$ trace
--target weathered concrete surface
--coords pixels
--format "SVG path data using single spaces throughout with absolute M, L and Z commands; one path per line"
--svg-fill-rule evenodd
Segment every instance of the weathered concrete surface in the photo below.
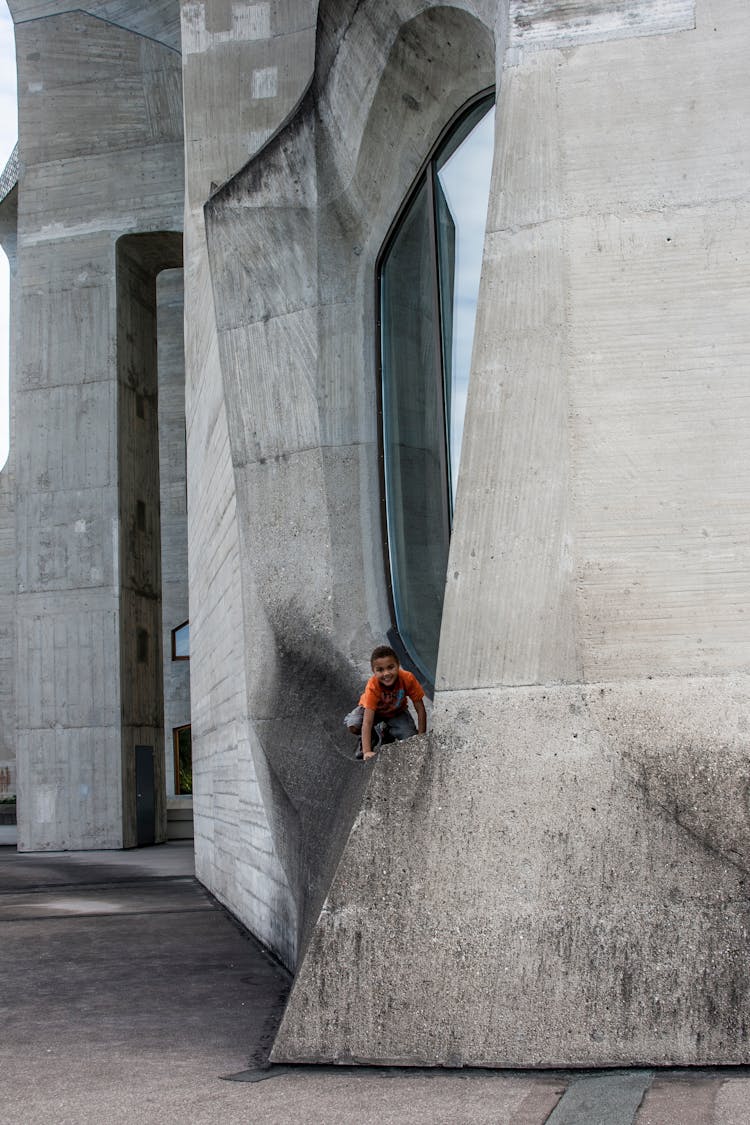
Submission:
M 189 560 L 191 603 L 191 690 L 193 705 L 194 802 L 196 869 L 202 882 L 291 967 L 295 962 L 298 936 L 297 906 L 279 853 L 285 842 L 274 830 L 272 790 L 276 780 L 268 770 L 249 699 L 248 662 L 265 653 L 270 660 L 273 645 L 257 617 L 250 647 L 244 625 L 253 586 L 241 569 L 235 481 L 229 443 L 203 212 L 204 203 L 217 186 L 228 180 L 282 124 L 298 102 L 311 77 L 314 54 L 314 4 L 208 6 L 182 1 L 183 85 L 186 129 L 185 284 L 186 332 L 186 415 L 188 454 Z
M 116 245 L 117 313 L 117 467 L 119 532 L 118 558 L 120 629 L 119 641 L 124 847 L 166 840 L 166 812 L 163 649 L 162 628 L 161 491 L 159 469 L 158 395 L 158 321 L 157 276 L 159 269 L 180 267 L 182 260 L 182 238 L 179 232 L 123 236 Z M 153 766 L 155 840 L 138 828 L 134 752 L 137 746 L 150 747 Z M 163 352 L 171 346 L 180 358 L 182 350 L 181 336 L 166 337 Z M 166 532 L 174 530 L 168 521 Z
M 190 661 L 172 659 L 172 631 L 189 618 L 188 575 L 184 339 L 184 292 L 182 269 L 161 271 L 156 280 L 159 468 L 160 496 L 162 647 L 166 792 L 168 796 L 175 793 L 174 762 L 172 735 L 175 728 L 190 724 Z
M 4 1074 L 0 1112 L 6 1125 L 36 1125 L 53 1120 L 74 1120 L 81 1125 L 138 1120 L 148 1125 L 186 1120 L 202 1125 L 221 1120 L 233 1125 L 255 1120 L 281 1125 L 303 1122 L 446 1122 L 462 1120 L 488 1124 L 512 1120 L 541 1125 L 564 1093 L 570 1076 L 502 1074 L 443 1074 L 301 1070 L 280 1071 L 269 1081 L 249 1082 L 265 1059 L 288 985 L 288 974 L 211 902 L 192 878 L 192 851 L 182 844 L 136 852 L 19 855 L 9 849 L 0 849 L 0 930 L 7 981 L 3 990 Z
M 375 1068 L 280 1067 L 259 1071 L 288 983 L 288 975 L 230 921 L 192 880 L 191 850 L 182 844 L 131 852 L 22 854 L 0 848 L 0 938 L 4 954 L 2 1120 L 9 1125 L 48 1125 L 49 1121 L 157 1125 L 265 1122 L 269 1125 L 298 1125 L 302 1122 L 375 1125 L 580 1125 L 583 1121 L 625 1125 L 746 1125 L 750 1080 L 748 1069 L 601 1072 L 433 1071 Z
M 0 202 L 0 243 L 8 259 L 10 283 L 9 323 L 10 327 L 9 354 L 9 450 L 7 462 L 0 468 L 0 798 L 16 795 L 16 740 L 15 663 L 16 629 L 15 616 L 16 572 L 15 485 L 15 431 L 12 389 L 14 385 L 13 367 L 16 351 L 15 339 L 18 319 L 17 284 L 17 187 L 5 183 L 2 188 L 7 191 Z M 14 178 L 14 153 L 6 168 L 9 182 Z M 0 829 L 3 835 L 10 835 L 10 828 Z
M 744 437 L 748 286 L 742 263 L 746 253 L 748 144 L 733 108 L 750 98 L 750 85 L 736 31 L 747 19 L 744 6 L 703 4 L 696 32 L 598 44 L 568 52 L 540 52 L 505 70 L 497 122 L 496 157 L 463 457 L 446 589 L 438 688 L 457 688 L 566 680 L 606 680 L 654 674 L 719 674 L 748 667 L 748 638 L 743 623 L 750 590 L 742 512 L 750 487 Z M 690 78 L 690 100 L 673 95 Z
M 380 761 L 297 979 L 275 1049 L 276 1059 L 388 1059 L 412 1062 L 526 1065 L 747 1061 L 747 849 L 747 637 L 742 622 L 749 596 L 746 535 L 739 525 L 750 482 L 745 454 L 748 286 L 741 253 L 750 149 L 735 117 L 750 92 L 737 31 L 749 23 L 745 6 L 698 4 L 695 30 L 621 38 L 564 51 L 508 52 L 500 93 L 492 192 L 440 650 L 435 731 Z
M 8 5 L 16 24 L 46 17 L 83 11 L 108 23 L 165 45 L 180 51 L 180 19 L 179 0 L 83 0 L 73 3 L 68 0 L 10 0 Z
M 131 574 L 120 565 L 120 537 L 139 535 L 137 496 L 123 526 L 119 512 L 118 369 L 116 242 L 121 235 L 180 229 L 182 218 L 182 117 L 179 56 L 169 47 L 78 10 L 16 24 L 20 88 L 18 241 L 20 318 L 14 400 L 17 433 L 24 436 L 16 459 L 17 607 L 17 738 L 19 793 L 19 842 L 25 848 L 120 846 L 134 842 L 133 749 L 122 745 L 122 722 L 143 729 L 151 718 L 122 705 L 120 645 L 136 647 L 136 629 L 120 590 L 131 587 Z M 151 672 L 160 652 L 160 621 L 149 629 Z M 158 783 L 164 742 L 152 737 L 141 739 L 154 744 Z M 128 371 L 120 371 L 120 390 L 128 383 Z
M 696 0 L 637 0 L 627 3 L 593 0 L 510 0 L 510 45 L 514 47 L 546 49 L 572 46 L 621 37 L 646 36 L 691 29 L 695 26 L 695 12 Z
M 374 770 L 368 792 L 294 988 L 273 1053 L 274 1060 L 388 1061 L 412 1064 L 526 1066 L 747 1062 L 749 1057 L 747 958 L 750 764 L 746 753 L 746 681 L 724 678 L 450 693 L 443 697 L 434 733 L 384 751 Z
M 0 798 L 14 795 L 16 790 L 15 780 L 16 766 L 15 729 L 16 724 L 14 656 L 15 652 L 15 528 L 13 462 L 9 460 L 0 473 Z
M 22 91 L 19 285 L 23 297 L 16 409 L 25 455 L 16 462 L 18 712 L 22 847 L 119 846 L 133 842 L 132 770 L 122 769 L 123 703 L 130 735 L 156 737 L 159 697 L 124 621 L 132 565 L 142 602 L 159 597 L 154 551 L 156 494 L 135 457 L 140 372 L 156 310 L 147 269 L 115 284 L 118 239 L 180 230 L 183 150 L 187 155 L 187 408 L 198 876 L 290 965 L 305 952 L 277 1056 L 511 1063 L 738 1060 L 746 1057 L 745 933 L 746 778 L 747 544 L 747 129 L 746 5 L 734 0 L 539 3 L 310 0 L 281 5 L 182 2 L 183 88 L 173 6 L 102 1 L 74 13 L 63 0 L 15 0 Z M 429 739 L 391 753 L 371 773 L 351 763 L 339 718 L 358 692 L 368 649 L 392 625 L 379 525 L 376 264 L 390 226 L 438 136 L 471 95 L 498 86 L 497 145 L 475 351 L 441 644 L 435 729 Z M 356 825 L 322 915 L 319 911 L 353 821 Z M 157 639 L 162 619 L 154 607 L 143 632 Z M 151 709 L 139 721 L 123 684 Z
M 212 198 L 205 210 L 229 434 L 237 491 L 244 598 L 249 704 L 273 786 L 264 794 L 277 846 L 296 900 L 302 945 L 318 912 L 361 795 L 364 775 L 351 758 L 350 740 L 340 725 L 347 698 L 355 702 L 366 672 L 360 660 L 389 628 L 389 613 L 378 542 L 376 381 L 351 378 L 374 346 L 375 321 L 361 315 L 370 305 L 371 274 L 389 223 L 429 146 L 452 111 L 493 78 L 493 37 L 467 13 L 445 10 L 415 14 L 407 3 L 399 13 L 410 29 L 401 37 L 393 14 L 376 5 L 364 5 L 349 25 L 329 6 L 321 15 L 317 82 L 291 124 L 270 142 L 261 155 Z M 441 98 L 424 90 L 423 57 L 441 67 Z M 401 145 L 398 162 L 393 165 L 393 135 Z
M 361 815 L 302 963 L 275 1056 L 513 1063 L 744 1059 L 742 959 L 744 914 L 715 910 L 715 887 L 729 903 L 741 893 L 741 873 L 705 846 L 705 821 L 746 826 L 744 802 L 724 788 L 720 811 L 698 793 L 699 841 L 689 838 L 628 781 L 630 706 L 660 676 L 633 765 L 662 753 L 675 708 L 696 705 L 700 672 L 716 676 L 710 719 L 680 759 L 662 763 L 667 791 L 692 777 L 700 757 L 719 762 L 729 723 L 742 721 L 741 681 L 721 679 L 746 666 L 747 645 L 736 622 L 749 592 L 736 496 L 746 496 L 747 478 L 734 419 L 744 417 L 742 381 L 710 349 L 717 327 L 738 365 L 747 360 L 746 281 L 730 250 L 745 197 L 747 148 L 727 107 L 744 103 L 747 85 L 736 28 L 746 15 L 687 4 L 641 5 L 612 22 L 600 5 L 537 5 L 526 28 L 511 8 L 511 49 L 504 55 L 502 5 L 420 8 L 404 4 L 320 5 L 315 82 L 294 118 L 206 207 L 207 230 L 229 437 L 237 494 L 250 709 L 276 786 L 266 804 L 305 935 L 334 851 L 319 848 L 333 825 L 340 836 L 357 795 L 331 783 L 333 740 L 317 727 L 321 716 L 332 726 L 362 650 L 390 622 L 382 571 L 371 563 L 377 484 L 375 265 L 389 225 L 446 120 L 472 93 L 502 78 L 488 233 L 438 672 L 438 724 L 422 774 L 379 765 L 364 808 L 394 806 L 377 828 Z M 560 806 L 546 803 L 569 706 L 599 680 L 623 701 L 601 761 L 591 747 L 583 795 L 570 776 L 559 778 Z M 524 774 L 526 828 L 510 838 L 499 793 L 540 743 L 545 765 Z M 502 873 L 530 855 L 539 883 L 531 900 L 516 899 Z M 480 688 L 490 689 L 483 706 L 468 708 L 462 755 L 445 717 Z M 690 906 L 672 907 L 666 874 L 688 855 Z M 579 824 L 580 811 L 604 802 L 622 829 L 616 848 L 597 820 Z M 460 950 L 449 925 L 487 899 Z M 724 958 L 716 996 L 693 983 L 720 953 Z M 555 702 L 537 724 L 525 687 L 535 683 Z M 489 776 L 485 750 L 500 738 L 509 775 Z M 675 999 L 653 1012 L 664 984 L 655 949 L 674 949 L 664 972 Z M 728 392 L 719 401 L 702 373 L 708 353 Z M 593 914 L 619 920 L 627 941 L 600 935 Z M 629 991 L 630 946 L 638 947 L 647 967 Z M 437 826 L 452 802 L 482 813 Z M 480 974 L 501 964 L 510 976 L 488 989 Z M 569 870 L 568 835 L 580 833 L 579 867 Z M 716 172 L 710 176 L 696 136 L 706 132 Z M 519 1028 L 517 1011 L 531 979 L 536 992 Z M 747 772 L 741 737 L 734 733 L 733 762 Z M 404 785 L 417 806 L 401 829 Z M 362 855 L 377 857 L 383 882 L 373 882 Z M 736 469 L 716 487 L 717 460 Z M 529 933 L 528 962 L 511 943 Z M 518 731 L 511 745 L 504 717 L 510 708 Z M 476 850 L 468 823 L 484 834 Z M 690 85 L 690 103 L 673 98 Z M 711 310 L 701 332 L 698 308 Z M 577 1016 L 597 1008 L 594 1024 Z M 622 74 L 636 91 L 624 97 Z

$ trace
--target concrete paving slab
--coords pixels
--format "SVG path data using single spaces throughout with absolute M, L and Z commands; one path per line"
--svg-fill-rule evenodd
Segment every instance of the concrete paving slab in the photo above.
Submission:
M 564 1097 L 549 1118 L 548 1125 L 623 1125 L 633 1125 L 636 1113 L 653 1076 L 653 1070 L 622 1070 L 613 1072 L 575 1078 L 571 1083 Z
M 637 1119 L 637 1125 L 659 1125 L 668 1120 L 677 1120 L 682 1125 L 697 1125 L 716 1120 L 714 1114 L 716 1098 L 722 1085 L 715 1075 L 703 1073 L 693 1074 L 689 1072 L 668 1072 L 661 1075 L 657 1074 L 645 1095 Z M 746 1111 L 750 1109 L 748 1102 L 750 1092 L 745 1082 L 744 1091 Z
M 739 1078 L 723 1077 L 721 1081 L 714 1084 L 719 1086 L 716 1091 L 713 1120 L 724 1125 L 750 1125 L 750 1084 L 747 1078 Z
M 312 1067 L 308 1073 L 297 1067 L 293 1075 L 251 1087 L 248 1091 L 247 1120 L 269 1122 L 279 1125 L 299 1125 L 303 1122 L 327 1125 L 458 1125 L 544 1125 L 566 1086 L 560 1078 L 512 1072 L 446 1072 L 362 1070 L 358 1073 L 330 1074 L 327 1068 Z

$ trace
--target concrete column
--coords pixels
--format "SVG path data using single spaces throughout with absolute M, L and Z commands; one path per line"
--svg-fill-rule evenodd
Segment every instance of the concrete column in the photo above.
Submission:
M 157 275 L 157 353 L 161 560 L 163 697 L 164 703 L 165 778 L 168 797 L 175 793 L 174 760 L 172 732 L 176 728 L 190 724 L 190 661 L 172 659 L 172 631 L 189 618 L 188 583 L 184 335 L 184 301 L 183 274 L 181 270 L 167 270 Z
M 16 796 L 16 708 L 15 685 L 16 649 L 16 539 L 15 516 L 15 436 L 13 395 L 16 348 L 15 341 L 19 311 L 17 295 L 17 211 L 18 189 L 16 184 L 0 203 L 0 241 L 8 260 L 10 277 L 9 354 L 10 413 L 9 418 L 10 441 L 8 460 L 0 469 L 0 798 Z M 0 840 L 16 837 L 15 829 L 0 828 Z
M 750 1057 L 747 996 L 750 759 L 747 749 L 748 460 L 747 131 L 737 127 L 749 94 L 745 49 L 749 10 L 741 0 L 567 6 L 511 3 L 509 49 L 501 56 L 495 166 L 442 634 L 433 731 L 380 757 L 298 975 L 274 1050 L 275 1060 L 349 1060 L 496 1066 L 746 1063 Z
M 208 888 L 291 967 L 296 957 L 298 918 L 289 876 L 279 856 L 286 845 L 274 819 L 273 789 L 278 784 L 269 770 L 250 706 L 251 695 L 263 691 L 254 669 L 265 660 L 271 664 L 273 644 L 255 599 L 252 579 L 242 561 L 235 477 L 215 317 L 227 315 L 212 289 L 204 214 L 205 201 L 255 155 L 297 105 L 312 74 L 316 2 L 304 0 L 284 5 L 247 5 L 241 14 L 236 5 L 181 2 L 187 170 L 185 224 L 186 399 L 191 620 L 191 674 L 196 872 Z M 252 426 L 253 408 L 247 409 L 242 425 Z
M 79 11 L 24 21 L 19 7 L 16 17 L 20 99 L 19 294 L 21 313 L 15 398 L 17 433 L 24 435 L 17 463 L 17 548 L 19 845 L 22 849 L 116 847 L 135 843 L 127 770 L 123 790 L 123 713 L 121 643 L 125 621 L 121 591 L 128 586 L 127 560 L 121 557 L 120 476 L 118 461 L 118 311 L 115 246 L 119 236 L 143 229 L 172 230 L 181 227 L 182 163 L 179 55 L 170 47 Z

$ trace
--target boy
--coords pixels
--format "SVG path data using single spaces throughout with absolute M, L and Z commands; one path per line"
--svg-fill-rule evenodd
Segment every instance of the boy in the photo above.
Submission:
M 352 734 L 361 736 L 362 758 L 366 760 L 375 756 L 372 747 L 373 724 L 384 722 L 393 739 L 400 740 L 426 732 L 426 712 L 423 700 L 424 691 L 414 675 L 400 668 L 399 660 L 393 649 L 387 646 L 379 646 L 372 652 L 370 662 L 373 674 L 368 681 L 358 705 L 343 721 Z M 411 699 L 417 715 L 417 728 L 408 710 L 407 697 Z

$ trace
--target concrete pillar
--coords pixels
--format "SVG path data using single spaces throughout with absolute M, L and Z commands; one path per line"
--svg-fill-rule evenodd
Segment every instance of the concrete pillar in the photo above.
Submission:
M 576 6 L 511 3 L 509 46 L 500 53 L 495 166 L 442 632 L 433 730 L 428 738 L 381 756 L 300 969 L 274 1050 L 275 1060 L 399 1061 L 414 1064 L 521 1066 L 744 1063 L 750 1059 L 746 972 L 750 918 L 745 891 L 749 856 L 747 717 L 747 495 L 747 132 L 737 125 L 749 95 L 743 31 L 750 30 L 745 3 L 676 3 Z
M 121 522 L 118 426 L 128 376 L 118 371 L 118 334 L 117 239 L 140 230 L 176 230 L 182 225 L 182 134 L 179 54 L 170 46 L 80 11 L 27 20 L 20 4 L 15 6 L 20 97 L 19 116 L 19 299 L 21 310 L 15 401 L 17 433 L 24 435 L 16 473 L 19 835 L 21 849 L 120 847 L 135 843 L 131 772 L 123 745 L 123 724 L 139 723 L 123 694 L 125 631 L 131 611 L 131 575 L 120 542 L 132 529 Z
M 16 183 L 0 202 L 0 242 L 8 260 L 10 281 L 9 336 L 9 421 L 10 439 L 8 459 L 0 469 L 0 798 L 16 796 L 16 710 L 15 687 L 16 645 L 16 544 L 15 511 L 15 435 L 13 402 L 14 366 L 16 351 L 15 339 L 19 312 L 17 296 L 17 213 L 18 190 Z M 15 840 L 15 828 L 0 827 L 0 839 Z M 8 165 L 16 165 L 12 157 Z
M 304 0 L 285 5 L 248 5 L 245 19 L 233 19 L 233 9 L 227 4 L 200 5 L 181 0 L 187 166 L 185 238 L 186 381 L 191 622 L 191 673 L 196 871 L 202 882 L 291 967 L 296 960 L 299 914 L 290 885 L 295 873 L 279 858 L 289 846 L 274 810 L 278 783 L 266 761 L 251 702 L 266 682 L 255 673 L 264 661 L 273 666 L 273 639 L 258 606 L 253 578 L 242 560 L 236 486 L 236 462 L 231 449 L 217 326 L 233 299 L 213 295 L 203 206 L 212 194 L 245 165 L 297 106 L 313 72 L 316 1 Z M 248 403 L 242 425 L 252 426 L 255 407 Z M 251 537 L 262 534 L 259 526 L 249 527 Z
M 144 840 L 137 830 L 136 759 L 137 747 L 151 747 L 157 842 L 165 838 L 166 830 L 161 547 L 158 413 L 157 308 L 156 274 L 162 266 L 172 268 L 181 263 L 182 235 L 142 234 L 121 237 L 117 245 L 117 359 L 118 383 L 117 434 L 119 515 L 120 637 L 123 809 L 125 847 Z
M 177 728 L 190 724 L 190 661 L 172 659 L 172 631 L 189 619 L 187 537 L 187 512 L 183 274 L 182 270 L 166 270 L 157 275 L 157 345 L 161 563 L 163 696 L 164 702 L 165 778 L 168 797 L 175 794 L 174 761 L 172 732 Z

